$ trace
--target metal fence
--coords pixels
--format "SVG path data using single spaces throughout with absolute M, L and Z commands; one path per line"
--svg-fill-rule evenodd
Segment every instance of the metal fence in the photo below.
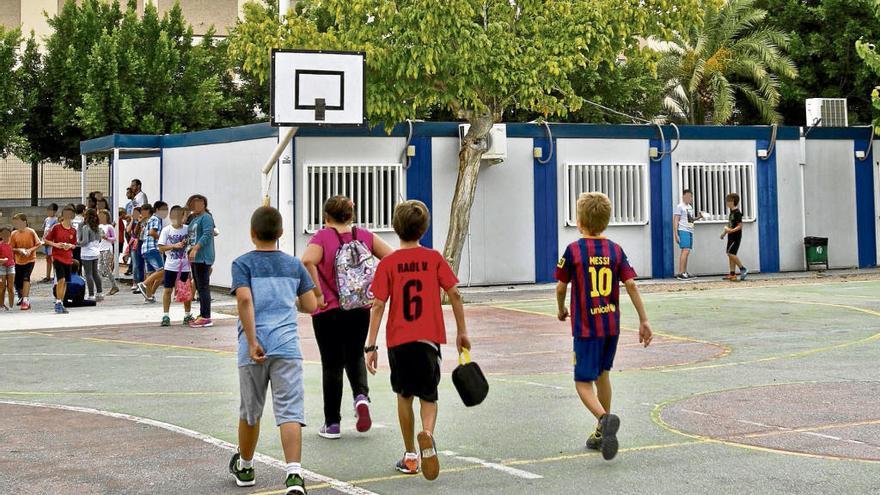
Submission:
M 37 194 L 38 204 L 79 202 L 81 198 L 81 176 L 80 171 L 54 163 L 37 165 Z M 11 155 L 5 159 L 0 158 L 0 206 L 29 206 L 31 202 L 31 182 L 32 174 L 31 165 Z M 109 161 L 90 163 L 86 173 L 86 192 L 99 191 L 110 197 L 110 172 Z

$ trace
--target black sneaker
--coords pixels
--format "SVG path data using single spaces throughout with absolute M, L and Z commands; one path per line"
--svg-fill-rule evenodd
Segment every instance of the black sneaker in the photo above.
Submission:
M 296 494 L 306 495 L 307 493 L 304 480 L 301 475 L 292 474 L 287 477 L 287 478 L 285 483 L 286 487 L 285 495 Z
M 675 276 L 676 279 L 682 281 L 686 281 L 688 278 L 686 274 L 684 273 L 680 273 Z
M 602 416 L 599 421 L 599 428 L 601 432 L 600 443 L 599 448 L 605 460 L 610 460 L 614 458 L 618 452 L 619 444 L 616 435 L 619 429 L 620 423 L 619 417 L 609 413 Z
M 255 473 L 253 468 L 247 468 L 239 469 L 239 465 L 240 453 L 236 452 L 232 457 L 229 464 L 229 470 L 235 480 L 238 487 L 247 487 L 255 485 Z

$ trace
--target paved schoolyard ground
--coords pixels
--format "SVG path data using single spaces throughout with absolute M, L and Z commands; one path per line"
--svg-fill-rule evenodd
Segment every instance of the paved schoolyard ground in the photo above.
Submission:
M 319 357 L 308 318 L 300 319 L 306 358 L 306 414 L 304 457 L 312 493 L 468 493 L 879 493 L 880 453 L 880 279 L 874 272 L 824 278 L 809 274 L 793 282 L 771 277 L 727 286 L 713 281 L 681 284 L 646 284 L 645 300 L 657 337 L 653 346 L 643 350 L 636 341 L 634 311 L 622 300 L 625 328 L 613 375 L 615 411 L 622 417 L 620 456 L 609 463 L 582 447 L 593 423 L 577 399 L 572 382 L 569 326 L 555 320 L 555 304 L 546 287 L 470 289 L 466 313 L 475 347 L 473 356 L 490 376 L 491 390 L 487 402 L 475 408 L 463 407 L 447 375 L 443 378 L 437 436 L 443 472 L 436 482 L 396 474 L 392 466 L 402 451 L 384 354 L 379 375 L 371 379 L 374 429 L 366 434 L 355 433 L 353 413 L 345 409 L 342 440 L 327 441 L 315 434 L 322 419 Z M 75 309 L 65 316 L 51 314 L 45 286 L 38 286 L 33 312 L 0 315 L 0 493 L 220 493 L 245 494 L 277 492 L 283 479 L 281 447 L 267 407 L 258 467 L 258 487 L 237 489 L 226 474 L 226 464 L 236 439 L 237 395 L 234 318 L 219 320 L 215 328 L 196 331 L 178 325 L 162 329 L 157 324 L 161 310 L 124 291 L 96 309 Z M 231 299 L 217 291 L 214 301 L 222 312 L 234 313 Z M 454 367 L 454 349 L 444 348 L 446 372 Z M 447 314 L 450 336 L 454 330 L 451 314 Z

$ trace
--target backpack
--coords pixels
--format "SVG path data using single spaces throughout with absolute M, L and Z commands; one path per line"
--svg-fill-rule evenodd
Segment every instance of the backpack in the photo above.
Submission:
M 352 228 L 352 241 L 344 243 L 341 235 L 337 230 L 333 229 L 339 240 L 340 246 L 335 255 L 335 265 L 339 304 L 342 309 L 347 310 L 365 307 L 371 304 L 374 297 L 370 289 L 375 273 L 376 261 L 373 255 L 364 242 L 357 240 L 357 228 Z

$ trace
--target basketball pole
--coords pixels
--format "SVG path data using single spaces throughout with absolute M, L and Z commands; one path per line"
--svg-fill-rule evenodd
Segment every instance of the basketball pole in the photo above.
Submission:
M 283 152 L 292 140 L 298 129 L 297 127 L 288 127 L 282 137 L 279 130 L 279 141 L 272 154 L 262 168 L 262 190 L 263 206 L 271 206 L 270 196 L 271 174 L 278 160 Z M 279 17 L 281 22 L 284 23 L 286 14 L 291 9 L 291 0 L 279 0 Z
M 279 141 L 272 154 L 262 168 L 262 188 L 263 206 L 270 206 L 270 194 L 271 174 L 279 158 L 294 137 L 298 129 L 297 127 L 289 127 Z

